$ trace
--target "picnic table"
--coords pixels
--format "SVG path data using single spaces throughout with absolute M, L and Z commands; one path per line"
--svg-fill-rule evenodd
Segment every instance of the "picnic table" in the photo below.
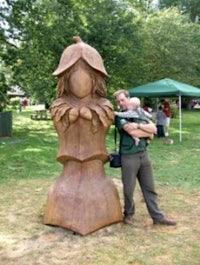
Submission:
M 49 111 L 45 109 L 38 109 L 40 110 L 36 110 L 34 114 L 31 114 L 31 119 L 36 120 L 49 120 L 50 118 Z

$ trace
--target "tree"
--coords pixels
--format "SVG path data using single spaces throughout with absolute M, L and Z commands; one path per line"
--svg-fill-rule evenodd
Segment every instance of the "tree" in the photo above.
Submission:
M 167 77 L 197 86 L 200 85 L 199 65 L 200 61 L 200 52 L 198 48 L 200 36 L 199 25 L 188 22 L 186 17 L 180 16 L 176 10 L 177 9 L 170 9 L 160 12 L 155 15 L 150 16 L 144 25 L 142 32 L 146 38 L 143 50 L 144 54 L 142 62 L 144 68 L 143 83 L 156 80 Z
M 164 8 L 175 7 L 179 8 L 180 12 L 183 14 L 187 13 L 188 15 L 189 13 L 190 18 L 193 22 L 197 21 L 198 18 L 200 18 L 200 1 L 198 0 L 159 0 L 160 4 L 160 8 Z
M 7 64 L 11 63 L 13 72 L 13 80 L 28 93 L 42 100 L 47 97 L 51 97 L 55 92 L 56 81 L 51 75 L 57 65 L 61 54 L 64 48 L 72 43 L 71 39 L 73 35 L 80 35 L 83 40 L 98 50 L 104 59 L 106 68 L 112 77 L 112 81 L 108 81 L 110 88 L 110 95 L 116 85 L 124 84 L 125 75 L 126 71 L 131 71 L 126 67 L 129 56 L 129 48 L 132 49 L 132 44 L 134 37 L 138 35 L 132 32 L 139 29 L 132 23 L 134 14 L 126 10 L 126 6 L 121 2 L 117 2 L 113 0 L 98 0 L 94 5 L 93 1 L 78 1 L 70 0 L 66 2 L 61 0 L 25 1 L 20 0 L 16 1 L 10 1 L 9 16 L 5 17 L 12 28 L 9 32 L 9 36 L 19 42 L 16 47 L 11 46 L 6 48 L 8 52 L 4 55 L 4 60 Z M 120 65 L 124 65 L 124 70 L 123 72 Z
M 5 82 L 5 75 L 2 73 L 0 73 L 0 112 L 2 112 L 6 105 L 8 101 L 6 94 L 8 88 Z
M 110 100 L 115 89 L 132 87 L 167 76 L 176 79 L 195 85 L 199 84 L 199 50 L 198 46 L 199 34 L 199 25 L 195 23 L 190 23 L 187 16 L 183 16 L 174 9 L 165 9 L 158 11 L 151 8 L 153 1 L 107 0 L 99 0 L 95 1 L 89 0 L 26 0 L 4 0 L 8 3 L 1 10 L 2 21 L 7 24 L 0 32 L 0 47 L 4 47 L 0 52 L 0 56 L 11 73 L 8 85 L 16 85 L 22 88 L 29 95 L 41 101 L 50 101 L 55 97 L 57 80 L 51 75 L 58 65 L 61 54 L 66 47 L 72 44 L 72 37 L 77 34 L 87 43 L 98 50 L 102 57 L 106 68 L 110 76 L 107 81 L 108 95 Z

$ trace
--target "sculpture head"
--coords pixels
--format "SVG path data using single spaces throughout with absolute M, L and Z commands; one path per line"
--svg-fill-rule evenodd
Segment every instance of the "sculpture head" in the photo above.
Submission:
M 55 75 L 59 78 L 58 85 L 58 96 L 60 97 L 64 95 L 66 96 L 72 93 L 75 97 L 82 98 L 86 97 L 90 95 L 92 96 L 97 95 L 102 97 L 106 97 L 106 93 L 107 91 L 105 83 L 105 79 L 108 75 L 104 67 L 102 59 L 98 52 L 93 48 L 85 43 L 78 37 L 74 37 L 75 44 L 71 45 L 65 49 L 61 57 L 60 62 L 57 69 L 54 71 L 53 75 Z
M 90 65 L 90 67 L 102 73 L 104 75 L 103 76 L 107 77 L 108 75 L 104 67 L 103 61 L 100 55 L 97 51 L 97 50 L 87 44 L 83 42 L 81 38 L 77 36 L 76 35 L 73 39 L 75 43 L 69 46 L 63 51 L 59 64 L 57 68 L 53 73 L 54 76 L 58 76 L 58 77 L 72 66 L 81 58 Z

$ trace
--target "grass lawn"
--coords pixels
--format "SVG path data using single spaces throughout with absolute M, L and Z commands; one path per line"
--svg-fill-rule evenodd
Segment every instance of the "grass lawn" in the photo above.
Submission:
M 13 136 L 9 138 L 0 138 L 0 264 L 11 265 L 33 265 L 37 264 L 48 265 L 60 264 L 87 265 L 169 265 L 173 264 L 182 265 L 199 265 L 200 257 L 200 229 L 199 225 L 200 207 L 200 168 L 199 164 L 200 146 L 200 111 L 183 111 L 182 133 L 182 142 L 179 143 L 178 118 L 172 119 L 170 138 L 174 139 L 174 144 L 168 146 L 163 139 L 154 139 L 148 148 L 153 163 L 160 206 L 168 216 L 178 221 L 178 227 L 169 227 L 153 226 L 140 193 L 139 187 L 137 187 L 135 196 L 136 206 L 136 213 L 134 219 L 134 225 L 130 227 L 120 223 L 103 228 L 85 237 L 74 235 L 72 231 L 57 227 L 46 226 L 42 224 L 42 219 L 45 209 L 47 195 L 50 187 L 61 173 L 62 167 L 56 160 L 56 156 L 58 149 L 58 139 L 51 121 L 36 121 L 29 118 L 33 110 L 28 109 L 20 114 L 13 111 Z M 113 180 L 119 192 L 122 208 L 123 204 L 122 187 L 120 177 L 120 169 L 111 169 L 107 163 L 105 167 L 106 172 Z M 111 128 L 106 142 L 108 150 L 113 152 L 113 128 Z

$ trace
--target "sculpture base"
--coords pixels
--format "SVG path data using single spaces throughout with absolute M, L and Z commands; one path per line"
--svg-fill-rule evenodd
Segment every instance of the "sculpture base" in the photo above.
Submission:
M 71 161 L 66 163 L 62 173 L 56 182 L 51 186 L 48 196 L 46 210 L 43 221 L 44 224 L 59 226 L 73 231 L 82 235 L 86 235 L 106 226 L 122 221 L 122 215 L 118 192 L 113 182 L 105 175 L 102 162 L 98 160 L 93 160 L 95 161 L 81 162 Z

